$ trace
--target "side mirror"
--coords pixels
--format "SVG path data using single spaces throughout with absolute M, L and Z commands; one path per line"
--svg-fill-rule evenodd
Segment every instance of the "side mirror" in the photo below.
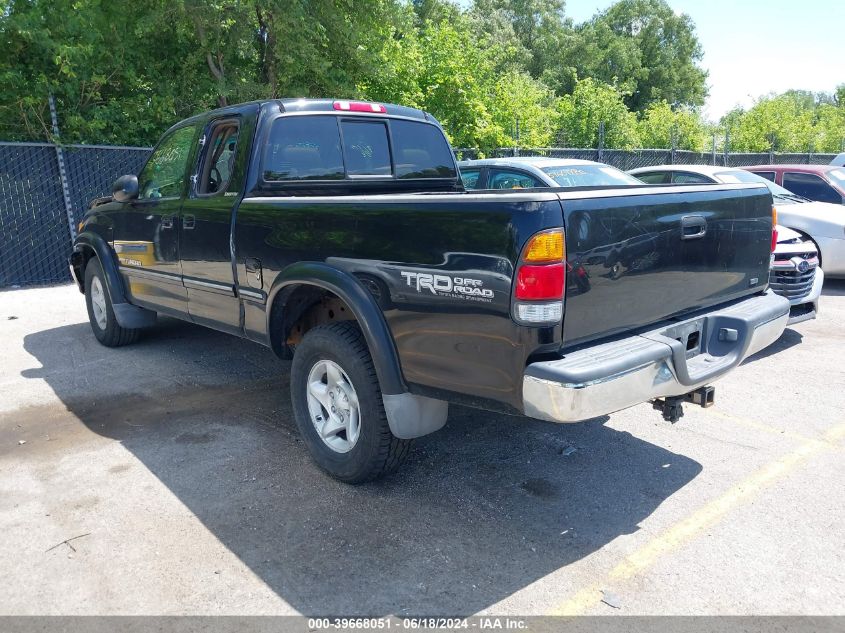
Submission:
M 137 198 L 139 194 L 139 184 L 136 175 L 124 175 L 117 179 L 113 185 L 113 200 L 120 202 L 125 202 Z

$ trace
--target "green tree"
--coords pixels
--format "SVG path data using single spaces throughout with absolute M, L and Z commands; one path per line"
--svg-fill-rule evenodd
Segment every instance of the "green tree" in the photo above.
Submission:
M 479 30 L 492 38 L 500 44 L 513 50 L 514 54 L 523 62 L 523 69 L 527 71 L 535 78 L 540 79 L 546 68 L 556 65 L 562 37 L 569 25 L 564 16 L 565 0 L 474 0 L 470 12 Z
M 836 106 L 829 104 L 823 104 L 817 108 L 815 115 L 815 122 L 813 127 L 814 135 L 814 151 L 822 153 L 837 153 L 845 151 L 845 105 Z
M 695 32 L 694 23 L 688 15 L 675 13 L 665 0 L 621 0 L 580 28 L 564 48 L 564 65 L 575 69 L 580 77 L 588 76 L 609 83 L 618 83 L 628 94 L 624 100 L 632 111 L 644 111 L 650 104 L 665 101 L 674 106 L 701 106 L 707 95 L 706 83 L 707 73 L 697 65 L 704 53 Z
M 605 125 L 605 147 L 628 149 L 635 147 L 639 144 L 636 118 L 627 108 L 624 102 L 624 94 L 614 87 L 597 81 L 590 77 L 577 82 L 573 93 L 560 98 L 558 109 L 558 143 L 570 147 L 596 147 L 598 143 L 599 125 L 602 121 Z
M 709 136 L 707 126 L 696 111 L 688 109 L 673 110 L 669 104 L 664 101 L 649 106 L 643 114 L 638 123 L 638 136 L 643 147 L 652 148 L 670 148 L 674 146 L 678 149 L 697 151 L 704 151 L 707 147 Z
M 512 71 L 499 77 L 494 87 L 490 107 L 492 111 L 492 122 L 500 134 L 495 143 L 499 146 L 547 147 L 553 144 L 555 134 L 557 99 L 549 88 L 526 73 Z M 517 122 L 519 126 L 519 139 L 516 138 Z
M 807 152 L 814 137 L 813 124 L 814 116 L 812 106 L 803 95 L 795 93 L 787 93 L 777 96 L 771 95 L 758 100 L 753 107 L 746 112 L 734 111 L 725 116 L 722 122 L 729 132 L 729 147 L 731 151 L 763 152 L 771 150 L 779 152 Z

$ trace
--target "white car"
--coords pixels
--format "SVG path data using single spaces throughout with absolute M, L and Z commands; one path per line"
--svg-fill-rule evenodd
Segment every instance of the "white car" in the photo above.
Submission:
M 762 177 L 742 169 L 703 165 L 663 165 L 631 169 L 628 173 L 649 184 L 699 184 L 753 182 L 765 184 L 771 191 L 778 215 L 778 241 L 770 277 L 770 286 L 773 291 L 788 298 L 792 304 L 790 324 L 814 318 L 818 310 L 818 302 L 825 274 L 832 277 L 845 277 L 845 213 L 841 205 L 809 201 Z

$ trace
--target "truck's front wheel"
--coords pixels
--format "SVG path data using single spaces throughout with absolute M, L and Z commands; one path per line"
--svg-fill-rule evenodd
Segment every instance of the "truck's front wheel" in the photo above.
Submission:
M 398 439 L 390 431 L 374 366 L 365 341 L 358 325 L 350 320 L 315 327 L 308 332 L 296 349 L 291 372 L 292 402 L 297 426 L 312 456 L 318 465 L 335 478 L 348 483 L 360 483 L 378 478 L 395 470 L 406 458 L 412 441 Z
M 140 334 L 138 329 L 125 328 L 119 325 L 113 309 L 111 300 L 102 267 L 98 259 L 93 257 L 88 263 L 85 269 L 85 293 L 86 305 L 90 323 L 95 336 L 100 343 L 109 347 L 116 347 L 125 345 L 135 342 Z

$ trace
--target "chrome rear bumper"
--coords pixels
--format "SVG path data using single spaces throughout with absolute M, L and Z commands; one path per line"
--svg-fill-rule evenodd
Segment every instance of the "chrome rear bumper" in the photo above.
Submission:
M 712 309 L 640 334 L 581 349 L 554 360 L 534 363 L 526 368 L 523 380 L 523 411 L 530 417 L 559 422 L 574 422 L 614 412 L 655 398 L 684 395 L 723 376 L 749 356 L 766 347 L 778 339 L 786 326 L 790 309 L 788 300 L 770 292 Z

